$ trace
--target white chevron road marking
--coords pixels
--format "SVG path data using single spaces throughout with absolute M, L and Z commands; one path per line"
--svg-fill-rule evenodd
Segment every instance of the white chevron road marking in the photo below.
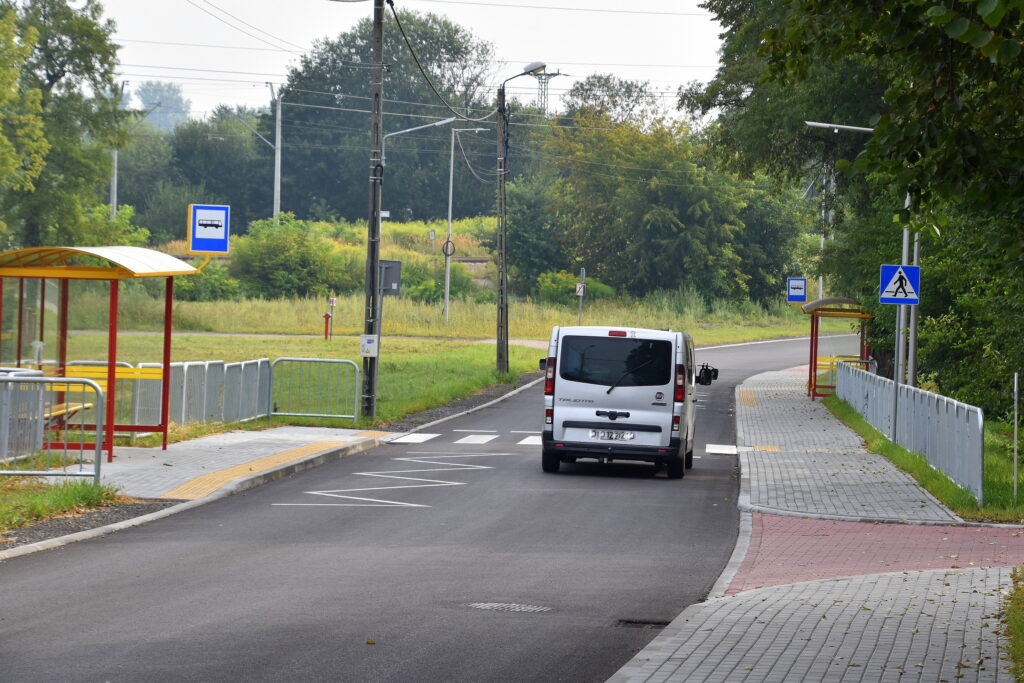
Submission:
M 388 486 L 368 487 L 321 491 L 307 491 L 308 494 L 359 502 L 317 503 L 274 503 L 273 506 L 308 507 L 417 507 L 424 508 L 432 506 L 392 500 L 352 496 L 343 494 L 377 491 L 454 486 L 462 486 L 468 483 L 439 479 L 405 476 L 401 475 L 456 471 L 467 471 L 493 469 L 489 466 L 455 462 L 449 462 L 454 459 L 511 455 L 507 453 L 476 453 L 452 455 L 438 454 L 429 458 L 421 457 L 406 457 L 394 458 L 398 461 L 439 466 L 425 469 L 411 469 L 353 473 L 359 476 L 413 482 L 424 482 Z

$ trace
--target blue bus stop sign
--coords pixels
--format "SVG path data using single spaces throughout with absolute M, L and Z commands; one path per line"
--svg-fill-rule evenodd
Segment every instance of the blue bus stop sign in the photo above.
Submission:
M 199 205 L 191 204 L 189 208 L 189 252 L 203 254 L 229 254 L 229 233 L 230 207 L 225 205 Z
M 905 265 L 882 265 L 880 269 L 879 302 L 883 304 L 895 304 L 918 305 L 920 297 L 920 267 Z
M 787 303 L 807 303 L 807 282 L 806 278 L 787 278 Z

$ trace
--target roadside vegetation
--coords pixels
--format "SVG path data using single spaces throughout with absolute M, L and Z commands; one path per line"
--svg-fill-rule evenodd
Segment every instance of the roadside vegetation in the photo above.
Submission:
M 98 485 L 91 481 L 73 480 L 57 484 L 49 484 L 34 478 L 6 476 L 0 478 L 0 549 L 3 548 L 3 533 L 14 528 L 59 515 L 73 515 L 85 510 L 112 504 L 119 500 L 116 492 L 109 487 Z

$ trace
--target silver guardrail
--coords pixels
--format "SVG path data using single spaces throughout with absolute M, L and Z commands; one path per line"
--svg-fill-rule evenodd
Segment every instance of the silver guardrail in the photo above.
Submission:
M 291 357 L 282 357 L 271 362 L 271 415 L 318 417 L 337 417 L 358 420 L 360 380 L 360 368 L 354 361 L 343 359 L 326 359 Z
M 892 410 L 894 381 L 841 362 L 837 371 L 836 396 L 850 405 L 876 429 L 886 435 L 891 433 L 892 421 L 895 416 L 895 442 L 909 451 L 923 455 L 929 464 L 972 493 L 981 505 L 984 497 L 984 415 L 982 409 L 938 394 L 906 385 L 899 385 L 896 414 Z
M 91 477 L 100 484 L 105 406 L 104 394 L 97 382 L 81 378 L 44 377 L 40 371 L 15 368 L 0 368 L 0 475 L 52 477 Z

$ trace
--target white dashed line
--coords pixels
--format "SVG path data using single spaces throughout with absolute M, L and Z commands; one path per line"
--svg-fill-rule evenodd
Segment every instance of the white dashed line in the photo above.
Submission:
M 454 442 L 457 444 L 485 444 L 499 437 L 497 434 L 474 434 L 462 438 Z

